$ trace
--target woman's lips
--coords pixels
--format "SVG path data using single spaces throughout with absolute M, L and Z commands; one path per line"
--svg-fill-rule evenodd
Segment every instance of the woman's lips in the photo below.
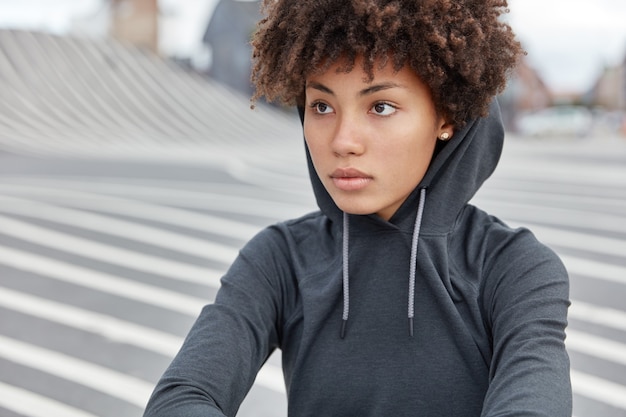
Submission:
M 353 168 L 347 168 L 343 169 L 336 169 L 330 176 L 335 186 L 339 189 L 345 191 L 356 191 L 365 188 L 373 179 L 372 177 Z

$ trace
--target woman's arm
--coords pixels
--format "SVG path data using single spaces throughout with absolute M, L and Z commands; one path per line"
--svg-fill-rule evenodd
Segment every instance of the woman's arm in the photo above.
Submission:
M 482 417 L 571 417 L 572 407 L 572 396 L 569 372 L 570 366 L 564 342 L 569 302 L 569 281 L 567 272 L 558 257 L 550 250 L 537 242 L 529 232 L 523 230 L 496 255 L 489 272 L 491 284 L 485 293 L 487 320 L 492 332 L 493 353 L 490 371 L 490 386 L 485 399 Z
M 253 383 L 258 371 L 270 354 L 278 345 L 278 332 L 280 316 L 281 292 L 277 277 L 283 268 L 288 268 L 280 249 L 280 243 L 275 234 L 265 230 L 247 244 L 224 277 L 214 303 L 205 307 L 190 331 L 182 347 L 158 383 L 145 411 L 144 417 L 183 417 L 234 416 Z

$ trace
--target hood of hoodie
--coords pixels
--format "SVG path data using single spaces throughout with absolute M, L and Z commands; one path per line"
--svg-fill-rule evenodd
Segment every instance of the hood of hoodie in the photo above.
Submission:
M 456 132 L 450 140 L 438 143 L 427 172 L 419 184 L 388 222 L 375 215 L 361 216 L 350 216 L 354 220 L 358 219 L 361 225 L 369 224 L 375 227 L 396 227 L 408 231 L 414 227 L 415 215 L 420 197 L 420 189 L 426 189 L 427 197 L 423 215 L 422 233 L 431 234 L 445 234 L 452 228 L 460 211 L 472 198 L 487 178 L 494 172 L 501 155 L 504 138 L 504 130 L 497 100 L 493 99 L 488 116 L 470 121 L 461 129 Z M 343 213 L 336 205 L 323 185 L 314 168 L 310 154 L 307 147 L 306 151 L 309 174 L 317 203 L 321 211 L 334 222 L 341 225 Z M 304 121 L 304 109 L 298 108 L 300 119 Z

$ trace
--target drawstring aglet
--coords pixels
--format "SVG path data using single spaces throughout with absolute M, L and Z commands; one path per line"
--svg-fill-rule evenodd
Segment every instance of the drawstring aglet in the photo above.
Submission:
M 408 318 L 409 324 L 409 333 L 410 337 L 413 337 L 414 333 L 413 324 L 413 318 L 411 317 Z
M 345 334 L 346 330 L 347 320 L 343 319 L 342 322 L 340 334 L 341 339 L 343 339 L 345 338 Z

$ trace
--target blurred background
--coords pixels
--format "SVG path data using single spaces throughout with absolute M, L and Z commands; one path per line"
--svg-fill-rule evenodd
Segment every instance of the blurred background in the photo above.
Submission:
M 626 103 L 626 93 L 624 69 L 626 58 L 626 38 L 623 20 L 626 15 L 626 3 L 619 0 L 552 0 L 548 3 L 538 0 L 510 0 L 511 13 L 505 17 L 513 27 L 529 54 L 513 75 L 508 89 L 501 98 L 508 128 L 526 135 L 540 135 L 557 133 L 562 121 L 569 121 L 576 134 L 586 136 L 596 129 L 607 129 L 613 133 L 623 133 L 623 114 Z M 247 94 L 252 93 L 249 81 L 249 49 L 247 41 L 259 16 L 259 2 L 254 0 L 225 1 L 213 0 L 27 0 L 16 2 L 1 0 L 0 27 L 41 31 L 53 34 L 101 39 L 112 37 L 138 46 Z
M 221 276 L 244 243 L 262 227 L 316 209 L 308 181 L 299 123 L 294 111 L 262 103 L 250 110 L 250 36 L 260 15 L 257 0 L 0 0 L 0 417 L 140 416 L 153 386 L 177 350 L 202 306 L 213 299 Z M 510 12 L 506 17 L 528 52 L 499 98 L 508 135 L 501 165 L 473 202 L 515 226 L 527 226 L 562 257 L 570 273 L 572 300 L 567 345 L 571 357 L 576 417 L 626 417 L 626 239 L 626 3 L 622 0 L 509 0 Z M 270 358 L 238 416 L 286 416 L 279 352 Z

